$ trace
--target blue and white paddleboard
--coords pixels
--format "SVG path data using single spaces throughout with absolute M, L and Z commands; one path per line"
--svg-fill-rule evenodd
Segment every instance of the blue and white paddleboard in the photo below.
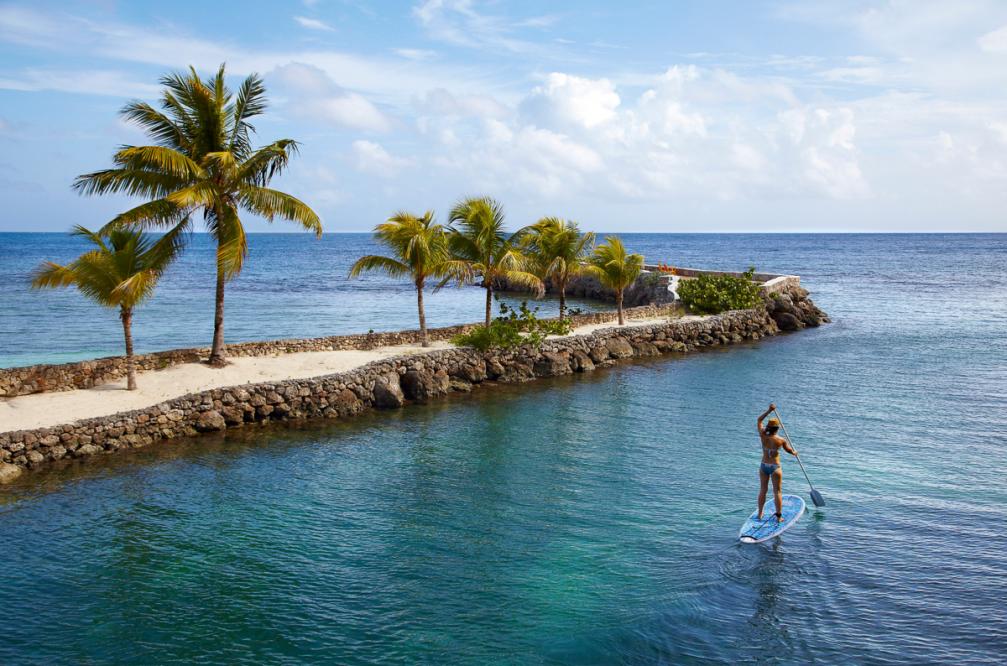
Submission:
M 768 497 L 764 505 L 763 518 L 759 520 L 755 511 L 744 523 L 739 533 L 739 540 L 743 543 L 759 543 L 765 541 L 781 534 L 798 522 L 805 509 L 805 502 L 801 497 L 793 495 L 782 495 L 782 521 L 778 521 L 775 515 L 775 503 L 772 496 Z

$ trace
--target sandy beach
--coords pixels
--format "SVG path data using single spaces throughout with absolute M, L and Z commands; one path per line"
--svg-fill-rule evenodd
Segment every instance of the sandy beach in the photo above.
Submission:
M 195 363 L 182 364 L 163 370 L 138 373 L 136 391 L 127 391 L 125 378 L 89 389 L 35 394 L 0 400 L 0 432 L 39 428 L 72 423 L 84 419 L 109 415 L 149 407 L 165 401 L 210 389 L 265 382 L 314 377 L 347 371 L 380 359 L 451 347 L 451 343 L 440 341 L 425 349 L 417 345 L 390 346 L 366 351 L 347 350 L 323 352 L 304 352 L 262 357 L 232 357 L 226 367 L 218 369 Z M 614 327 L 613 322 L 580 326 L 569 335 L 585 335 L 600 329 Z M 627 326 L 642 326 L 664 322 L 666 318 L 630 320 Z

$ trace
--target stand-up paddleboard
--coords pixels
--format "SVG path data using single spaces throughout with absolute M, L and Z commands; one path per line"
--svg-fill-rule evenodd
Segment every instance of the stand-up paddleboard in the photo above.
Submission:
M 743 543 L 759 543 L 765 541 L 781 534 L 798 522 L 805 509 L 805 502 L 801 497 L 794 495 L 782 495 L 782 521 L 778 521 L 775 515 L 775 503 L 772 496 L 768 497 L 764 506 L 763 517 L 760 521 L 757 517 L 757 511 L 752 514 L 743 525 L 739 533 L 739 540 Z

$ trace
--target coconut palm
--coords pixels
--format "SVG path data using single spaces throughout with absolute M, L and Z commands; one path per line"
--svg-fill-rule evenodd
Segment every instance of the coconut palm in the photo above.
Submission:
M 391 250 L 394 256 L 367 255 L 357 260 L 350 269 L 350 278 L 355 277 L 365 271 L 381 271 L 393 277 L 410 277 L 416 287 L 418 312 L 422 346 L 429 347 L 423 297 L 423 292 L 427 278 L 442 278 L 446 281 L 453 279 L 464 282 L 471 278 L 471 269 L 466 262 L 452 259 L 449 249 L 448 234 L 444 226 L 434 223 L 434 211 L 427 211 L 421 218 L 406 212 L 398 212 L 385 222 L 376 226 L 374 232 L 377 241 Z
M 569 221 L 554 217 L 544 217 L 528 228 L 524 243 L 531 258 L 535 273 L 543 280 L 548 279 L 559 295 L 559 315 L 561 320 L 565 316 L 566 290 L 569 280 L 583 271 L 583 264 L 594 241 L 594 234 L 590 232 L 582 234 L 575 222 Z
M 65 266 L 45 261 L 32 274 L 31 284 L 33 288 L 75 287 L 86 297 L 103 306 L 118 307 L 124 335 L 127 369 L 127 389 L 134 390 L 136 386 L 131 327 L 134 308 L 151 296 L 162 273 L 177 256 L 182 248 L 182 226 L 178 226 L 157 240 L 134 230 L 115 229 L 104 232 L 94 232 L 77 225 L 71 233 L 88 239 L 96 247 Z
M 473 273 L 481 276 L 480 286 L 486 290 L 485 325 L 490 326 L 492 315 L 492 298 L 495 281 L 505 280 L 509 283 L 542 292 L 544 287 L 541 279 L 526 269 L 528 262 L 519 247 L 524 230 L 509 235 L 505 230 L 505 220 L 503 208 L 499 203 L 488 197 L 466 199 L 457 203 L 450 212 L 451 231 L 449 241 L 452 255 L 456 259 L 467 263 Z
M 322 229 L 320 219 L 310 207 L 293 196 L 267 187 L 272 178 L 282 173 L 299 146 L 292 139 L 281 139 L 255 149 L 250 139 L 254 129 L 249 120 L 265 111 L 267 104 L 262 78 L 254 74 L 247 77 L 234 95 L 225 84 L 225 66 L 221 65 L 215 76 L 202 81 L 195 69 L 165 76 L 160 81 L 164 88 L 158 109 L 144 102 L 132 101 L 121 110 L 123 118 L 144 128 L 154 145 L 123 147 L 113 156 L 114 168 L 78 176 L 73 187 L 84 195 L 121 194 L 144 197 L 150 200 L 115 217 L 107 227 L 131 226 L 139 228 L 188 226 L 191 215 L 201 213 L 206 228 L 216 242 L 216 303 L 210 365 L 224 365 L 223 321 L 225 283 L 241 271 L 247 251 L 247 239 L 239 213 L 245 211 L 272 221 L 277 217 L 295 222 L 320 236 Z
M 597 246 L 589 260 L 587 270 L 599 280 L 601 284 L 615 292 L 619 325 L 624 325 L 623 300 L 625 289 L 633 283 L 641 273 L 644 263 L 644 257 L 639 254 L 628 254 L 621 240 L 616 236 L 607 236 L 604 244 Z

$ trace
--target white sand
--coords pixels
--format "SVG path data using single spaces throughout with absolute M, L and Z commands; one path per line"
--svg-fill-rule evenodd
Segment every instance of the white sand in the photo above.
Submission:
M 376 360 L 393 356 L 421 353 L 426 350 L 419 346 L 404 345 L 365 351 L 302 352 L 261 357 L 232 357 L 226 367 L 217 369 L 194 363 L 183 364 L 162 370 L 137 373 L 137 391 L 126 391 L 126 378 L 90 389 L 36 394 L 0 400 L 0 432 L 46 427 L 72 423 L 79 420 L 145 408 L 189 394 L 216 388 L 321 376 L 350 370 Z M 601 329 L 619 327 L 614 322 L 578 326 L 570 335 L 585 335 Z M 626 327 L 644 326 L 668 322 L 668 317 L 628 320 Z M 450 342 L 434 342 L 427 350 L 451 347 Z M 685 320 L 698 318 L 684 316 Z
M 447 342 L 437 342 L 425 349 L 419 346 L 395 346 L 366 351 L 305 352 L 259 357 L 232 357 L 226 367 L 217 369 L 196 363 L 183 364 L 162 370 L 137 373 L 137 390 L 127 391 L 125 378 L 89 389 L 35 394 L 0 400 L 0 432 L 68 424 L 78 420 L 149 407 L 168 400 L 214 388 L 238 386 L 245 384 L 314 377 L 347 371 L 379 359 L 449 347 Z
M 573 329 L 571 335 L 587 335 L 598 330 L 613 328 L 626 328 L 668 323 L 673 320 L 667 316 L 650 318 L 626 320 L 626 324 L 620 327 L 617 323 L 612 322 L 585 325 Z M 704 317 L 689 315 L 672 319 L 675 321 L 686 321 L 699 320 Z M 552 337 L 561 337 L 559 336 L 549 336 Z

